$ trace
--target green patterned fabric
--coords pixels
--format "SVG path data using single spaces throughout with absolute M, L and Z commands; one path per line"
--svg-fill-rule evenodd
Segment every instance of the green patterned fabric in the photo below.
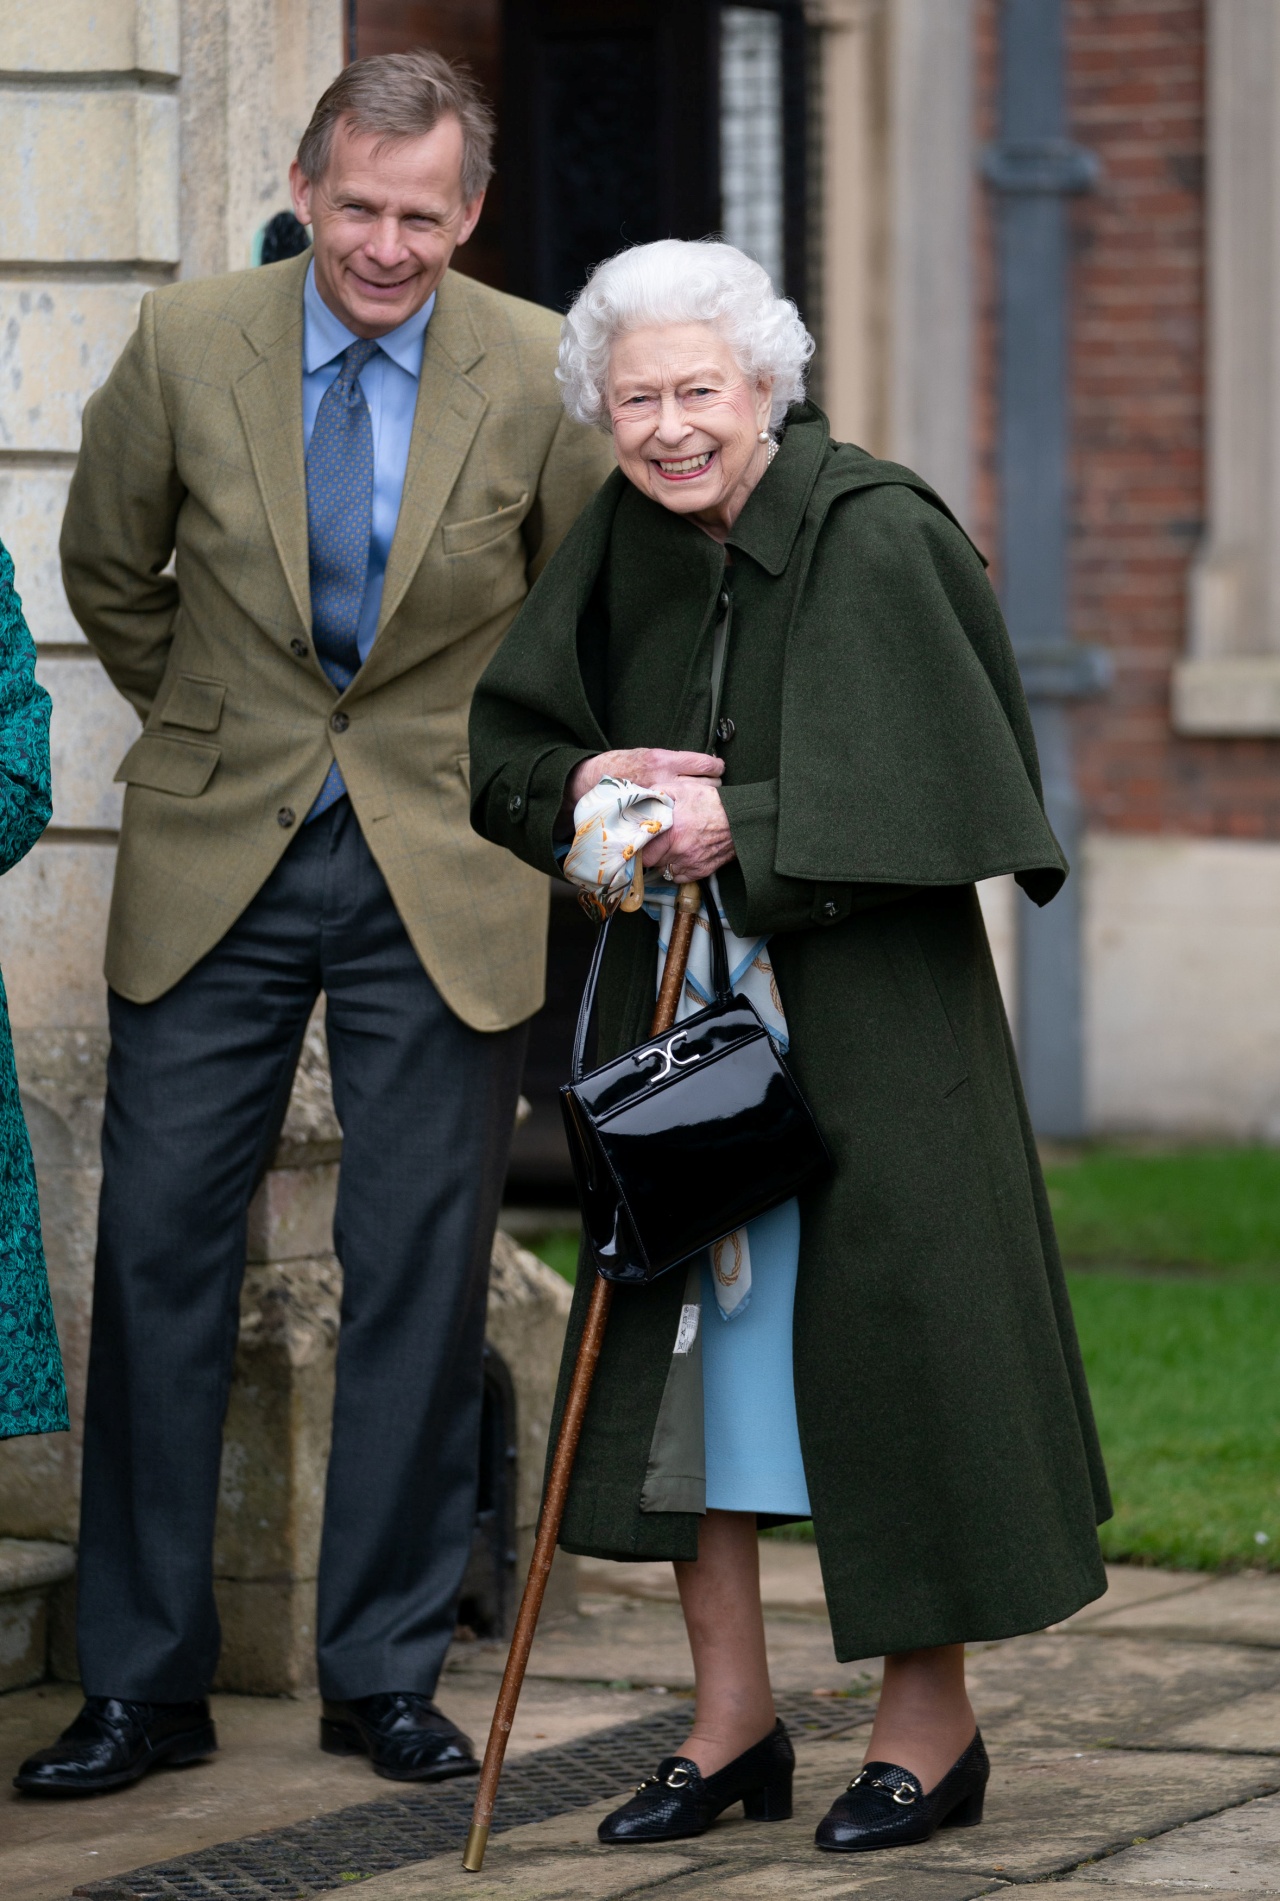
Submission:
M 20 1100 L 3 984 L 0 980 L 0 1438 L 68 1428 L 63 1370 L 46 1275 L 35 1173 Z M 35 651 L 14 586 L 12 559 L 0 543 L 0 872 L 8 871 L 31 849 L 51 817 L 49 741 L 50 699 L 34 678 Z

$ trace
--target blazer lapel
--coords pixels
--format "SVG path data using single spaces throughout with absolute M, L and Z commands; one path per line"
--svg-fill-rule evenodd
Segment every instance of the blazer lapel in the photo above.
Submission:
M 466 285 L 452 273 L 445 273 L 427 330 L 411 445 L 398 518 L 386 572 L 377 641 L 363 672 L 376 662 L 385 629 L 396 612 L 420 564 L 487 409 L 489 397 L 465 374 L 484 353 L 466 307 Z
M 258 358 L 234 383 L 234 393 L 273 540 L 302 623 L 310 632 L 311 622 L 308 527 L 302 413 L 303 285 L 310 253 L 306 253 L 288 279 L 281 279 L 280 291 L 243 329 Z

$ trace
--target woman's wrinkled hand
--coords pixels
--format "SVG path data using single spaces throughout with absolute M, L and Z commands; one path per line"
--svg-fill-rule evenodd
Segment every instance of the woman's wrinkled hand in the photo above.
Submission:
M 709 777 L 684 775 L 654 782 L 653 789 L 667 794 L 674 802 L 674 825 L 649 845 L 641 855 L 646 868 L 668 872 L 676 884 L 703 880 L 735 858 L 735 850 L 727 817 L 717 784 Z
M 660 781 L 674 780 L 684 776 L 720 779 L 725 763 L 716 756 L 703 753 L 656 748 L 633 748 L 608 751 L 582 762 L 571 775 L 566 791 L 565 805 L 570 814 L 578 801 L 605 776 L 628 780 L 635 784 L 657 790 Z

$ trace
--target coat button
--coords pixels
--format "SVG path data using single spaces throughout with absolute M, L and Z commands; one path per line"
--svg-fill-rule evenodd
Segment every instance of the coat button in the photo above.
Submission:
M 723 744 L 729 743 L 734 737 L 736 730 L 735 722 L 727 716 L 720 719 L 716 728 L 716 736 L 718 741 Z
M 522 795 L 517 792 L 511 795 L 507 804 L 508 813 L 513 819 L 519 817 L 524 808 L 524 800 Z
M 296 814 L 293 808 L 284 805 L 277 812 L 277 823 L 283 829 L 290 829 L 296 821 Z
M 307 642 L 298 636 L 290 640 L 290 648 L 293 654 L 300 659 L 308 658 L 309 650 Z
M 349 716 L 342 710 L 336 712 L 331 716 L 330 723 L 332 730 L 340 734 L 345 732 L 350 724 Z
M 722 611 L 728 610 L 730 601 L 730 597 L 727 589 L 723 589 L 719 596 L 719 605 Z
M 840 915 L 839 906 L 834 900 L 829 899 L 823 904 L 822 909 L 823 916 L 832 922 Z

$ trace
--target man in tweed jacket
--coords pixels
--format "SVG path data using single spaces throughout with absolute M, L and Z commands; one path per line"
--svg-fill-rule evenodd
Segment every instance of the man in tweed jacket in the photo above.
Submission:
M 312 253 L 265 269 L 155 291 L 107 385 L 90 401 L 62 539 L 67 594 L 88 638 L 145 725 L 118 772 L 127 789 L 106 960 L 112 1035 L 85 1454 L 78 1602 L 84 1711 L 63 1738 L 22 1765 L 18 1787 L 52 1794 L 103 1790 L 216 1747 L 206 1700 L 220 1647 L 211 1576 L 212 1531 L 249 1200 L 276 1139 L 307 1020 L 322 992 L 343 1155 L 335 1231 L 345 1290 L 316 1623 L 325 1748 L 368 1753 L 380 1774 L 418 1780 L 475 1770 L 470 1744 L 430 1701 L 453 1624 L 474 1518 L 487 1262 L 516 1104 L 527 1020 L 543 999 L 546 882 L 473 834 L 468 823 L 467 718 L 472 689 L 537 574 L 606 471 L 607 444 L 565 420 L 553 377 L 559 320 L 447 270 L 478 218 L 490 167 L 491 117 L 471 82 L 436 55 L 412 52 L 351 65 L 322 98 L 294 165 L 295 208 L 315 234 Z

